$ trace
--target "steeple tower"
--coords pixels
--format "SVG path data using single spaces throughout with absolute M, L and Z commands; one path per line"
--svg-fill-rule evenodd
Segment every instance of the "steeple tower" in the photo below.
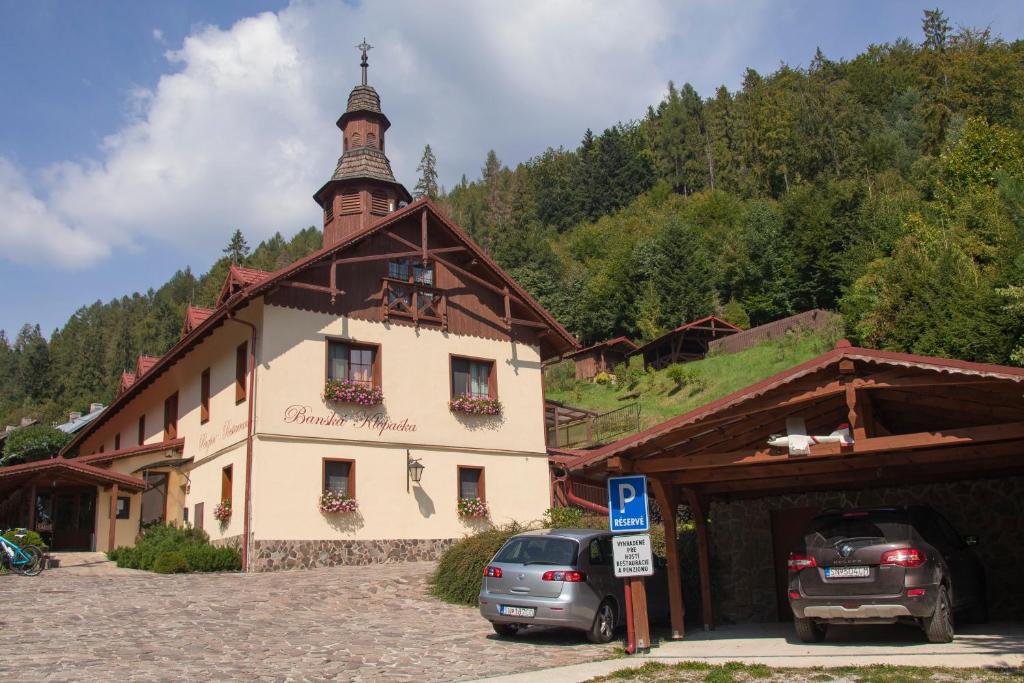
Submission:
M 373 48 L 365 40 L 355 48 L 361 51 L 362 82 L 351 90 L 346 110 L 336 122 L 343 135 L 343 149 L 332 178 L 313 196 L 324 212 L 323 243 L 325 247 L 335 244 L 366 227 L 397 208 L 400 202 L 411 203 L 411 196 L 404 186 L 396 181 L 385 153 L 384 134 L 391 124 L 380 109 L 380 97 L 374 88 L 367 83 L 368 51 Z

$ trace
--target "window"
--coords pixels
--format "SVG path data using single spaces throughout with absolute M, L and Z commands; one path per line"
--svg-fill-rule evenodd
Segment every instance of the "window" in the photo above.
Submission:
M 146 425 L 145 414 L 141 414 L 138 420 L 138 432 L 137 441 L 138 445 L 143 445 L 145 441 L 145 429 Z
M 200 412 L 201 424 L 208 422 L 210 418 L 210 369 L 208 368 L 201 373 L 200 402 Z
M 120 445 L 121 441 L 120 433 L 116 433 L 114 439 L 114 450 L 116 451 L 120 449 Z
M 171 440 L 177 438 L 178 400 L 178 394 L 174 393 L 165 400 L 164 407 L 164 440 Z
M 323 489 L 342 493 L 350 498 L 355 498 L 355 464 L 353 460 L 331 459 L 325 458 L 323 462 Z
M 201 530 L 203 529 L 204 515 L 204 503 L 200 502 L 195 504 L 194 509 L 194 524 L 195 528 Z
M 328 340 L 327 365 L 327 378 L 331 380 L 346 380 L 370 386 L 380 386 L 380 376 L 379 347 L 374 346 L 353 344 L 337 340 Z
M 482 397 L 497 398 L 496 381 L 493 360 L 463 358 L 452 356 L 451 361 L 451 392 L 453 397 L 464 395 L 474 397 Z
M 131 498 L 128 496 L 118 496 L 116 504 L 116 519 L 129 519 L 130 515 L 130 502 Z
M 367 134 L 367 146 L 374 148 L 376 147 L 376 138 L 375 134 L 371 132 Z
M 434 286 L 434 268 L 432 263 L 424 265 L 420 262 L 414 262 L 406 258 L 401 259 L 391 259 L 388 264 L 388 278 L 429 286 Z M 390 304 L 401 299 L 407 306 L 411 306 L 411 290 L 403 287 L 391 287 Z M 420 311 L 432 304 L 434 295 L 430 292 L 420 291 L 418 297 L 418 307 Z
M 459 499 L 470 499 L 479 498 L 485 501 L 484 478 L 484 470 L 482 467 L 458 466 L 458 487 Z
M 233 468 L 232 464 L 222 468 L 221 493 L 221 502 L 227 501 L 229 505 L 232 500 L 232 490 Z
M 235 382 L 236 404 L 240 403 L 246 400 L 246 384 L 248 365 L 248 342 L 243 342 L 236 350 L 236 373 Z
M 609 564 L 612 557 L 611 539 L 608 537 L 603 537 L 592 540 L 589 546 L 589 563 L 592 565 L 604 565 Z
M 352 135 L 351 139 L 353 147 L 357 147 L 361 146 L 361 135 L 357 132 Z

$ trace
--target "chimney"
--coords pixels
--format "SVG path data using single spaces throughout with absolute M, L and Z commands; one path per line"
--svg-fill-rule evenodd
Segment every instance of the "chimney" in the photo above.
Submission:
M 81 418 L 82 417 L 82 413 L 80 412 L 74 411 L 69 413 L 69 422 L 72 422 Z
M 103 410 L 104 409 L 104 405 L 100 403 L 90 403 L 89 415 Z

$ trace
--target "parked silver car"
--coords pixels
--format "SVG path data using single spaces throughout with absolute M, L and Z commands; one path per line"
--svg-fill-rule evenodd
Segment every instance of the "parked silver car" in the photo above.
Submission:
M 606 643 L 613 639 L 615 628 L 624 622 L 624 582 L 613 575 L 611 532 L 591 529 L 548 529 L 528 532 L 514 536 L 499 550 L 486 568 L 479 598 L 481 615 L 490 621 L 496 633 L 503 636 L 513 635 L 522 627 L 536 625 L 570 628 L 585 631 L 591 642 Z M 664 572 L 649 579 L 649 602 L 653 613 L 659 613 L 664 603 Z

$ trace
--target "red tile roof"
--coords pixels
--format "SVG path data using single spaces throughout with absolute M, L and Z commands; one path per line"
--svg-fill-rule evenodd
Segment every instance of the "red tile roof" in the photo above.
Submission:
M 145 488 L 145 481 L 139 478 L 98 467 L 76 459 L 67 459 L 58 457 L 50 459 L 15 465 L 0 468 L 0 484 L 4 479 L 33 477 L 37 473 L 53 470 L 69 472 L 84 476 L 88 479 L 106 483 L 114 483 L 134 489 L 141 490 Z
M 254 284 L 263 280 L 272 274 L 266 271 L 238 266 L 233 265 L 229 268 L 229 272 L 236 274 L 237 278 L 246 284 Z
M 138 357 L 135 375 L 135 380 L 137 380 L 147 373 L 152 367 L 156 365 L 160 358 L 151 356 L 141 355 Z
M 124 371 L 121 376 L 118 389 L 117 394 L 121 394 L 134 384 L 136 377 L 135 373 L 131 371 Z

